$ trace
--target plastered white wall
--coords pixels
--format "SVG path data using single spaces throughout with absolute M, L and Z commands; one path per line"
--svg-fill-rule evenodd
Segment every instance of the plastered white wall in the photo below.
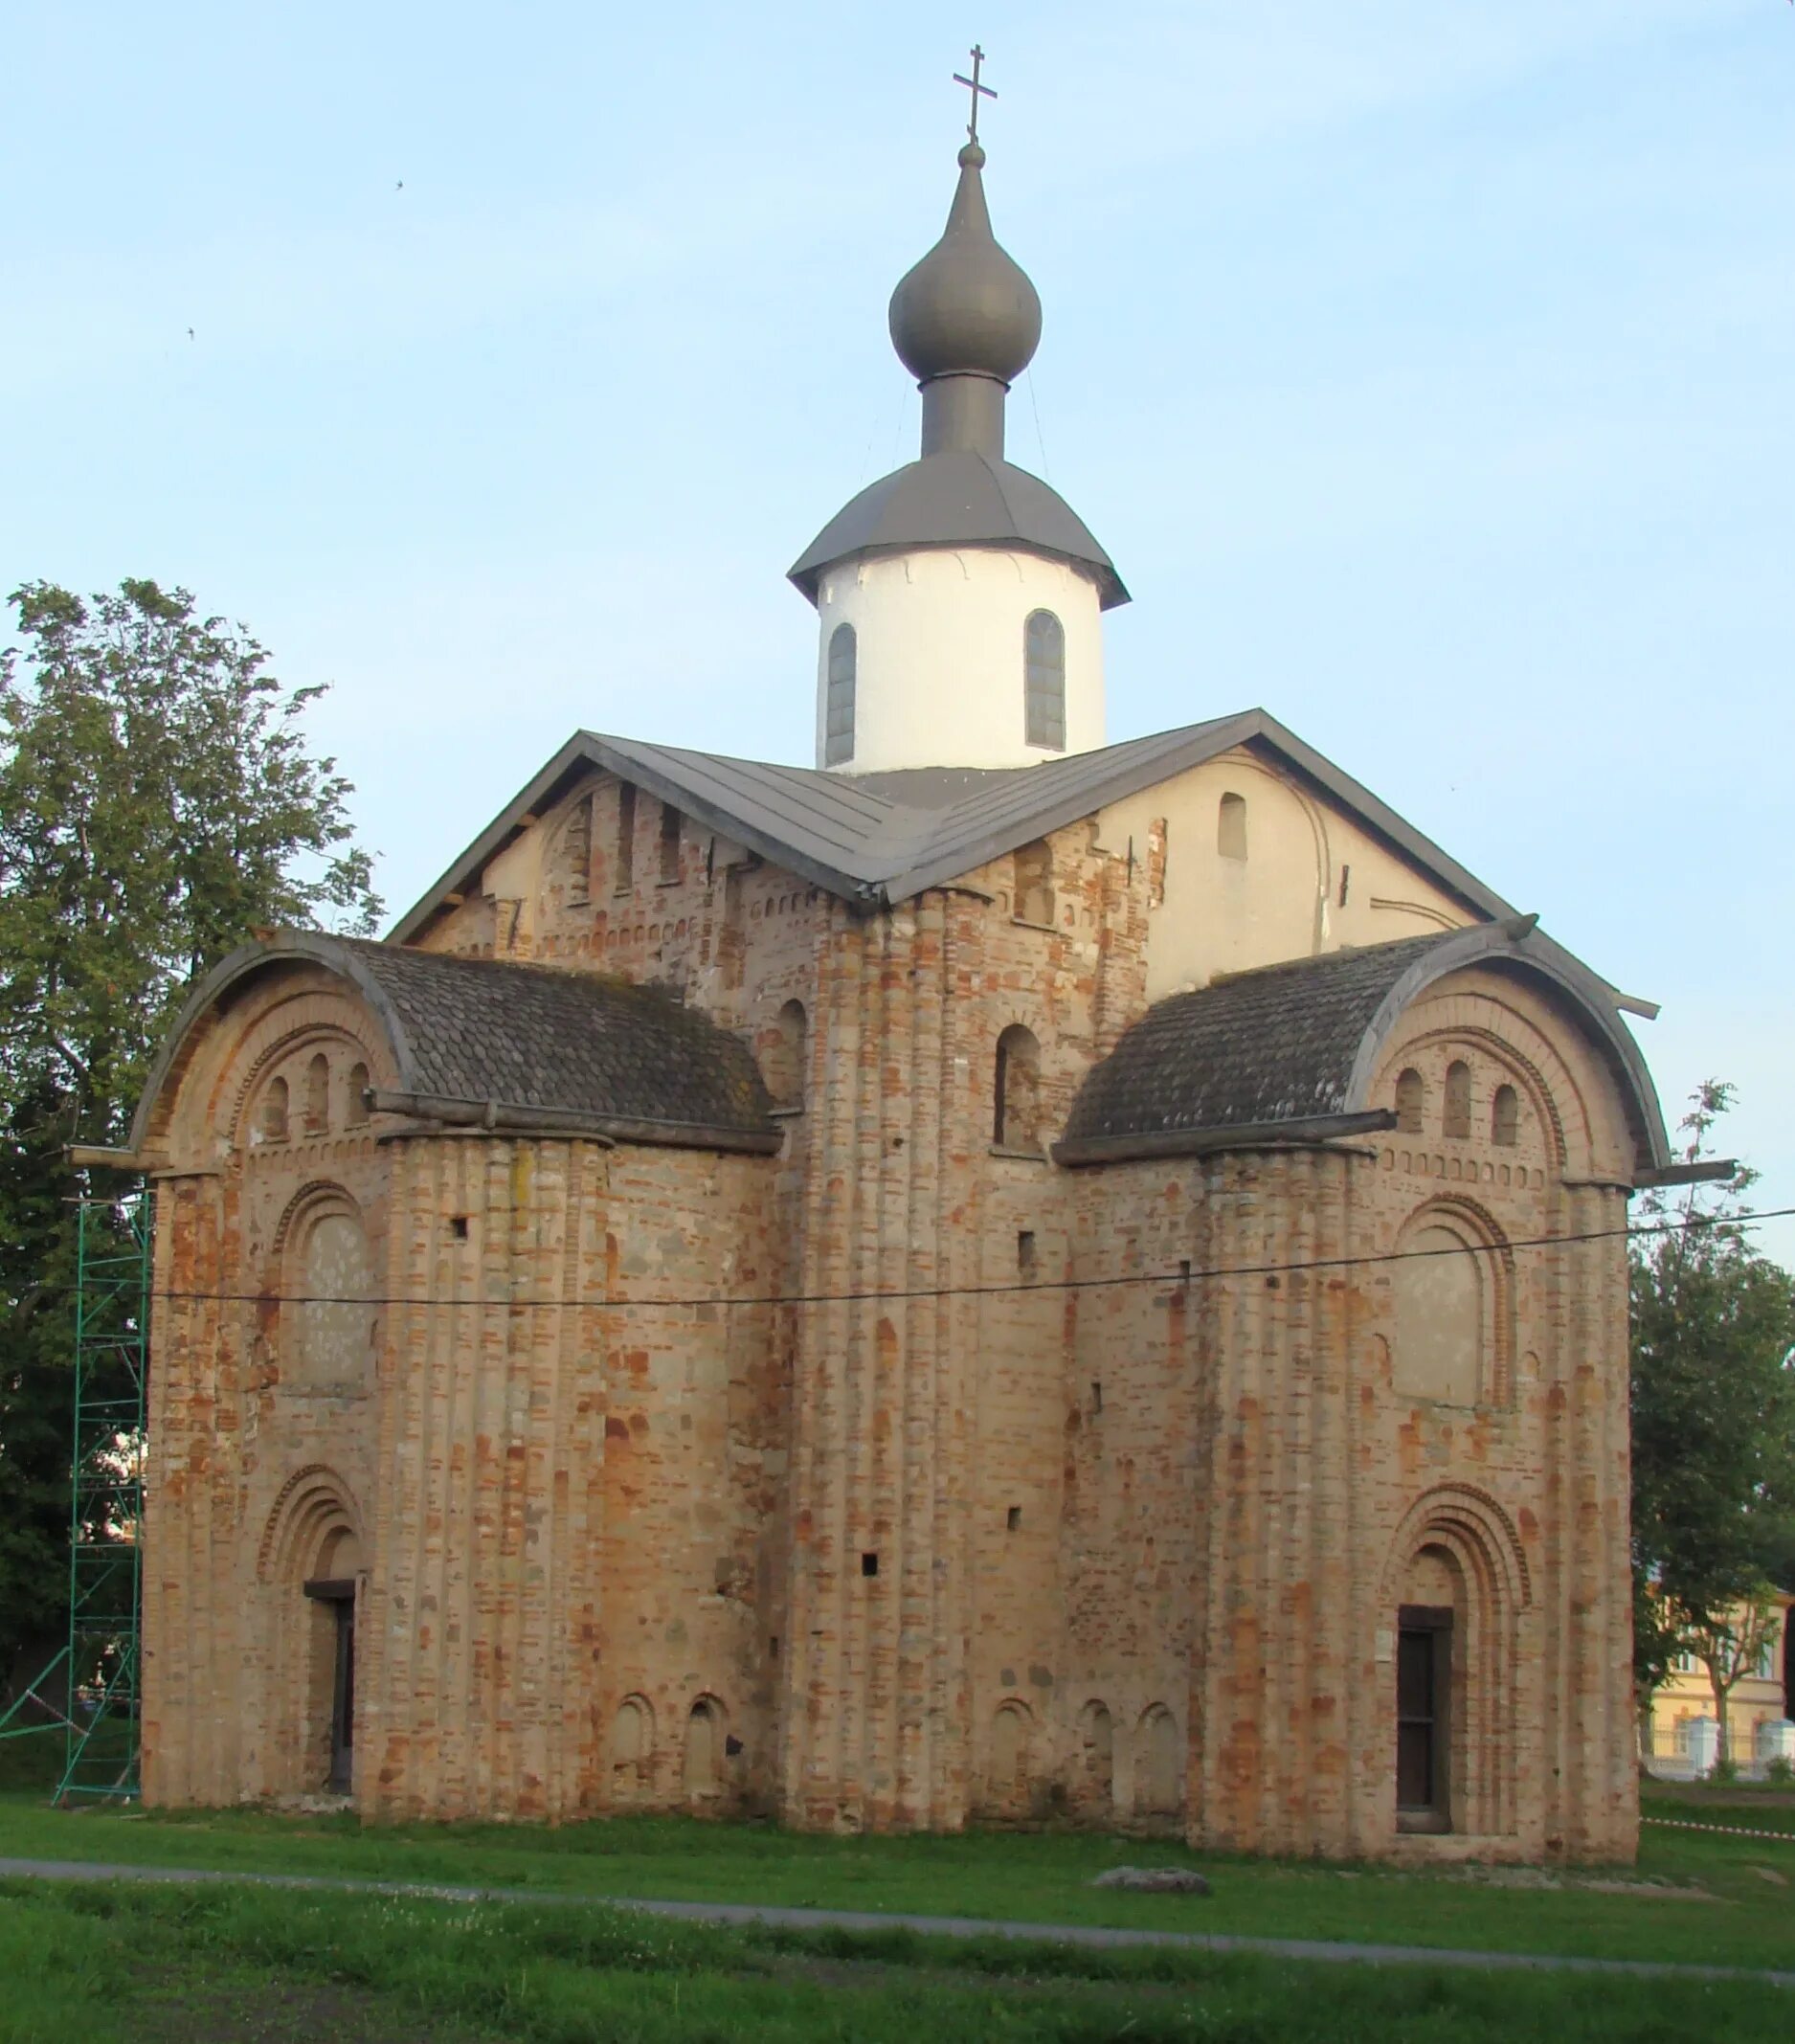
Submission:
M 815 759 L 824 764 L 828 645 L 836 627 L 846 621 L 858 635 L 854 757 L 835 770 L 852 774 L 928 766 L 1017 767 L 1065 755 L 1024 743 L 1024 622 L 1036 608 L 1055 612 L 1066 631 L 1066 752 L 1091 751 L 1106 744 L 1100 606 L 1095 585 L 1067 564 L 1021 551 L 967 548 L 919 550 L 899 554 L 851 559 L 827 571 L 820 583 Z
M 1103 849 L 1121 855 L 1132 836 L 1137 858 L 1144 857 L 1152 823 L 1163 818 L 1166 833 L 1163 897 L 1149 910 L 1148 999 L 1207 984 L 1215 975 L 1469 925 L 1477 916 L 1343 813 L 1244 748 L 1210 761 L 1101 812 L 1096 838 Z M 1246 858 L 1224 858 L 1219 850 L 1219 807 L 1228 793 L 1245 800 Z

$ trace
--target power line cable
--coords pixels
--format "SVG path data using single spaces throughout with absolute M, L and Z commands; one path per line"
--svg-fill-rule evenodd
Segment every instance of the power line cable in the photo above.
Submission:
M 1365 1268 L 1454 1255 L 1506 1256 L 1515 1250 L 1676 1234 L 1692 1228 L 1753 1227 L 1775 1219 L 1795 1217 L 1795 1206 L 1732 1215 L 1700 1216 L 1660 1223 L 1434 1247 L 1196 1269 L 1183 1265 L 1173 1270 L 1137 1271 L 1099 1277 L 1025 1279 L 998 1284 L 929 1286 L 861 1291 L 755 1294 L 707 1293 L 669 1297 L 530 1297 L 498 1298 L 401 1295 L 303 1294 L 176 1288 L 151 1289 L 149 1297 L 164 1302 L 239 1303 L 265 1306 L 354 1306 L 435 1311 L 563 1309 L 595 1312 L 799 1307 L 1109 1290 L 1142 1284 L 1162 1289 L 1237 1278 Z

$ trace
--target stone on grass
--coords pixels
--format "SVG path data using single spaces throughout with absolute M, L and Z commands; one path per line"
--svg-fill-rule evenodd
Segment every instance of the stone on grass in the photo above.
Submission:
M 1124 1889 L 1141 1892 L 1207 1895 L 1211 1893 L 1210 1884 L 1204 1876 L 1191 1869 L 1167 1866 L 1150 1867 L 1122 1866 L 1108 1870 L 1095 1877 L 1091 1884 L 1096 1887 Z

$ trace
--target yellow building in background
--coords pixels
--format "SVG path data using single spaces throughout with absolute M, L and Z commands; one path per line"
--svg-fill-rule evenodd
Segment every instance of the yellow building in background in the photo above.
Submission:
M 1795 1714 L 1790 1642 L 1792 1596 L 1779 1593 L 1776 1613 L 1753 1667 L 1738 1680 L 1727 1700 L 1731 1757 L 1742 1771 L 1759 1771 L 1776 1750 L 1785 1750 L 1795 1759 L 1795 1731 L 1779 1734 L 1765 1729 L 1786 1723 Z M 1707 1668 L 1694 1652 L 1679 1656 L 1668 1680 L 1653 1696 L 1650 1720 L 1652 1771 L 1667 1775 L 1705 1771 L 1701 1733 L 1691 1734 L 1696 1722 L 1716 1723 L 1715 1701 Z

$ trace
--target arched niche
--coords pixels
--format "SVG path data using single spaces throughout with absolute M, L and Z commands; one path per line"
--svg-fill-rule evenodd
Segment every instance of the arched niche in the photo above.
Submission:
M 307 1185 L 289 1206 L 277 1234 L 278 1296 L 282 1300 L 280 1326 L 280 1379 L 290 1389 L 357 1395 L 370 1388 L 373 1372 L 378 1287 L 375 1261 L 361 1207 L 344 1187 L 331 1183 Z
M 1467 1201 L 1447 1198 L 1429 1202 L 1411 1216 L 1398 1235 L 1391 1266 L 1393 1387 L 1398 1395 L 1466 1406 L 1506 1402 L 1512 1389 L 1513 1257 L 1500 1229 L 1483 1209 Z
M 1136 1813 L 1147 1819 L 1175 1818 L 1182 1809 L 1185 1769 L 1177 1718 L 1166 1705 L 1155 1702 L 1143 1713 L 1136 1729 Z
M 701 1807 L 715 1801 L 724 1793 L 728 1717 L 724 1704 L 715 1696 L 706 1693 L 695 1699 L 688 1710 L 683 1763 L 683 1787 L 687 1802 Z
M 795 998 L 784 1002 L 770 1026 L 761 1032 L 759 1046 L 761 1067 L 771 1099 L 776 1108 L 795 1109 L 803 1106 L 808 1054 L 808 1018 L 802 1002 Z
M 652 1704 L 640 1694 L 632 1694 L 622 1699 L 614 1715 L 608 1742 L 612 1803 L 624 1806 L 641 1801 L 652 1787 L 655 1748 L 655 1721 Z
M 1111 1816 L 1114 1807 L 1114 1722 L 1110 1709 L 1099 1699 L 1088 1700 L 1077 1718 L 1072 1802 L 1080 1813 L 1100 1821 Z
M 989 1732 L 985 1802 L 987 1812 L 998 1819 L 1016 1819 L 1027 1814 L 1030 1800 L 1033 1718 L 1026 1705 L 1017 1698 L 1001 1701 L 993 1714 Z

